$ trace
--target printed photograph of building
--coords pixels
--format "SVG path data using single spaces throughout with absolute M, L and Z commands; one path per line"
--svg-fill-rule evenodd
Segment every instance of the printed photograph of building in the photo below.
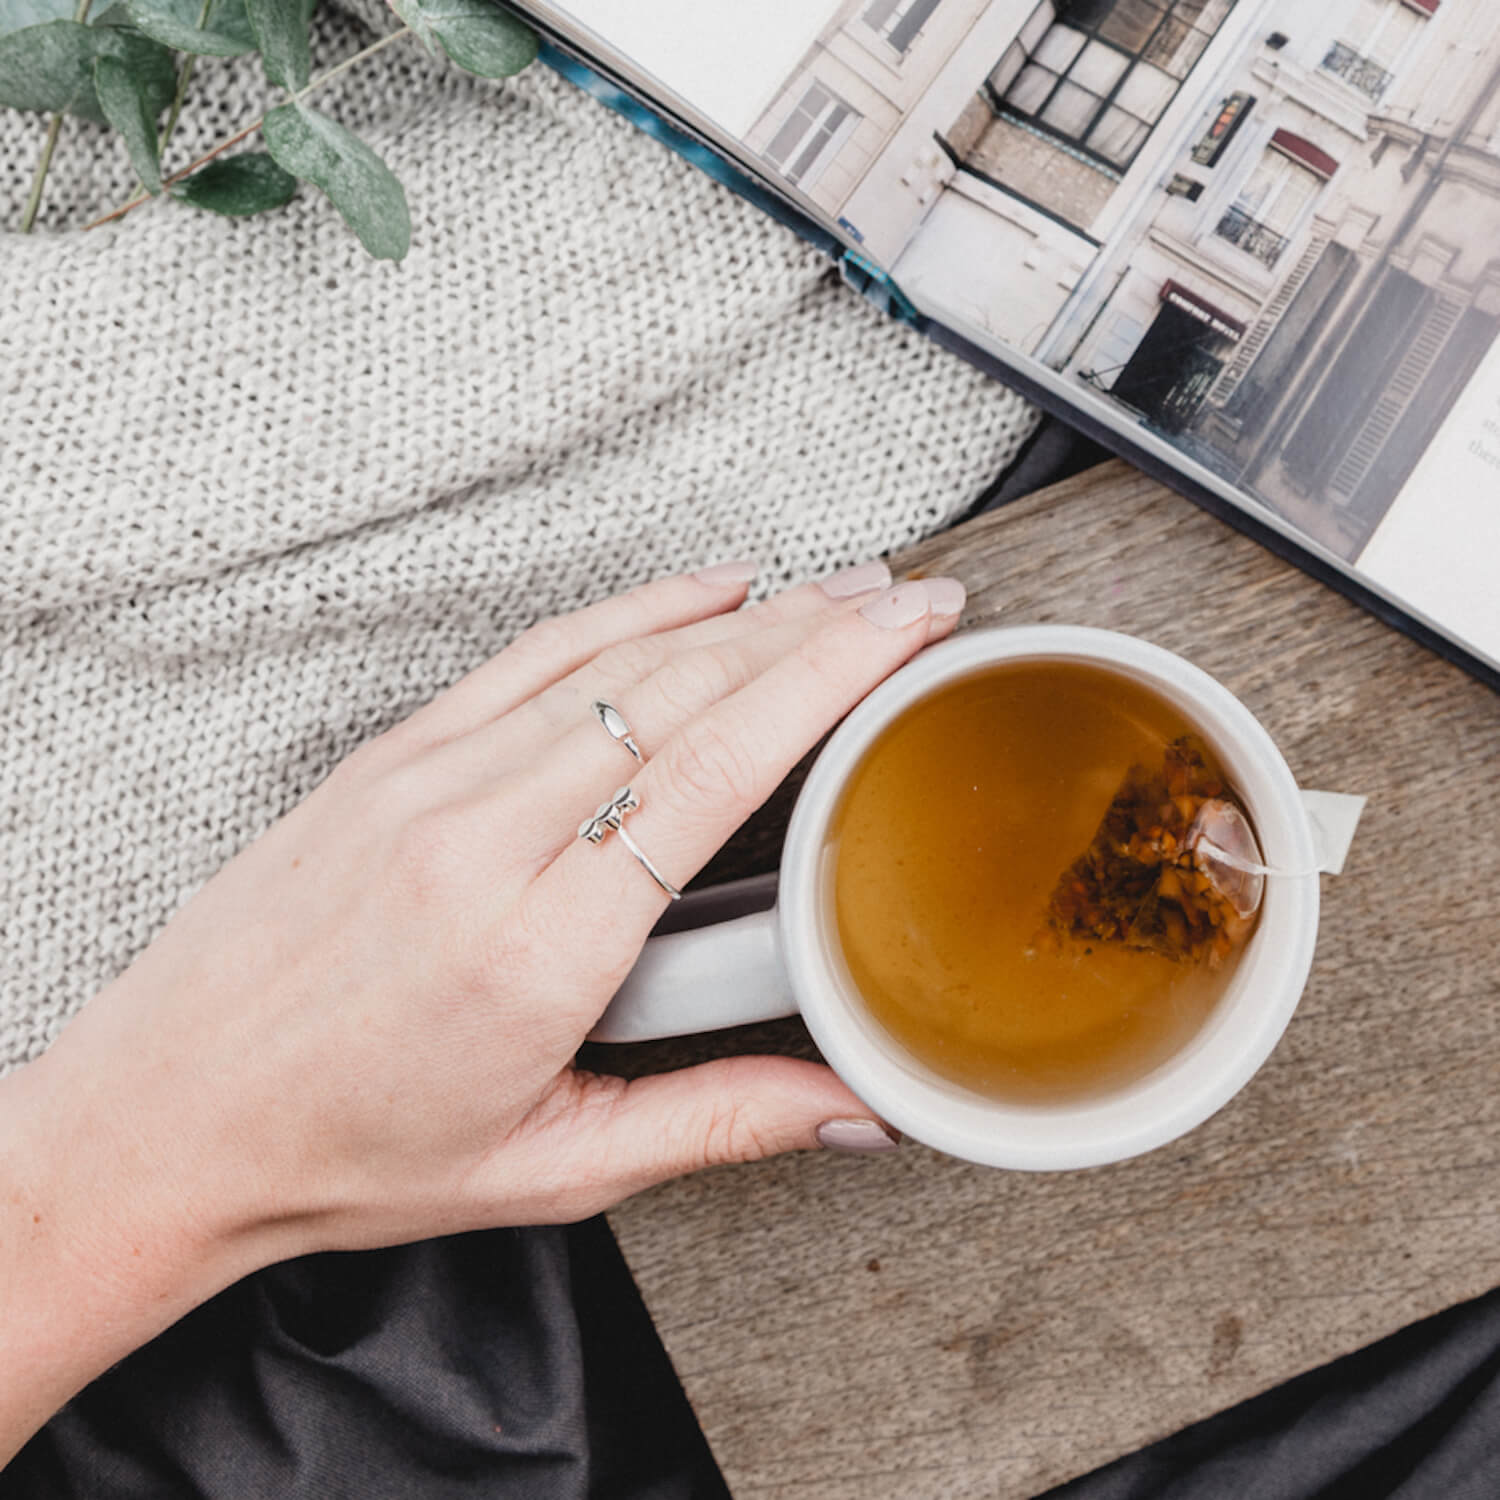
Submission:
M 1346 558 L 1357 558 L 1500 330 L 1500 9 L 1481 0 L 1346 0 L 1316 8 L 1281 0 L 1266 10 L 1263 33 L 1217 90 L 1191 147 L 1169 164 L 1154 194 L 1101 256 L 1090 285 L 1038 351 Z
M 1235 0 L 851 0 L 840 8 L 745 138 L 751 150 L 860 242 L 910 296 L 941 303 L 952 315 L 1025 352 L 1034 352 L 1065 307 L 1111 233 L 1156 183 L 1157 166 L 1202 107 L 1198 81 L 1230 54 L 1247 27 Z
M 1500 330 L 1500 6 L 1488 0 L 961 0 L 845 0 L 756 119 L 745 142 L 772 171 L 845 229 L 919 306 L 1045 362 L 1118 414 L 1159 434 L 1348 560 L 1358 556 Z

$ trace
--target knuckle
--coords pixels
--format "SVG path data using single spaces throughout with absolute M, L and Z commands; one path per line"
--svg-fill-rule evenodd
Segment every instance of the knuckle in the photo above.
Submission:
M 571 626 L 566 616 L 551 615 L 541 618 L 525 628 L 502 649 L 497 659 L 528 672 L 534 671 L 545 672 L 557 661 L 567 659 L 572 653 L 570 648 Z
M 599 653 L 592 664 L 593 673 L 608 686 L 638 683 L 650 676 L 662 663 L 665 653 L 662 644 L 649 637 L 638 637 L 618 641 Z
M 654 675 L 654 689 L 665 715 L 673 722 L 681 722 L 728 695 L 737 685 L 737 676 L 726 653 L 718 650 L 702 650 L 688 653 L 676 659 Z
M 741 1100 L 727 1098 L 714 1101 L 702 1137 L 702 1164 L 707 1167 L 758 1160 L 771 1153 L 772 1145 L 759 1128 L 755 1115 Z
M 504 650 L 515 657 L 534 658 L 540 660 L 548 659 L 564 649 L 569 635 L 568 617 L 557 615 L 542 617 L 520 632 Z
M 840 620 L 837 624 L 802 641 L 795 648 L 793 656 L 806 679 L 810 695 L 839 709 L 843 708 L 851 698 L 873 682 L 873 675 L 867 671 L 855 682 L 848 651 L 840 648 L 846 644 L 847 628 L 845 621 Z
M 720 727 L 705 721 L 696 725 L 677 741 L 670 768 L 672 781 L 689 801 L 713 809 L 746 814 L 759 803 L 756 761 L 749 748 Z

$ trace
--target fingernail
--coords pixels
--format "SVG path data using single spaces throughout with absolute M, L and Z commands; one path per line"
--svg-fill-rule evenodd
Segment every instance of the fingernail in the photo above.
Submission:
M 890 584 L 891 576 L 888 566 L 883 561 L 874 561 L 840 570 L 819 580 L 819 586 L 828 597 L 835 599 L 851 598 L 859 594 L 885 588 Z
M 899 584 L 887 590 L 861 608 L 860 613 L 875 626 L 888 629 L 900 629 L 911 625 L 928 615 L 930 606 L 925 580 Z
M 948 577 L 938 577 L 921 581 L 926 591 L 933 615 L 955 616 L 962 612 L 967 596 L 965 586 L 956 579 Z
M 705 584 L 716 587 L 725 587 L 750 583 L 759 571 L 757 562 L 751 559 L 738 559 L 714 565 L 695 572 L 692 577 Z
M 899 1136 L 874 1119 L 840 1118 L 825 1121 L 817 1128 L 816 1137 L 820 1145 L 827 1149 L 846 1152 L 878 1152 L 894 1150 L 899 1146 Z

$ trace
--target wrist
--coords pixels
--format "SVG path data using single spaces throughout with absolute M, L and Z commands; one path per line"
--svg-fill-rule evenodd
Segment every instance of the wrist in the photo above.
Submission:
M 37 1061 L 0 1080 L 0 1369 L 12 1377 L 0 1381 L 0 1464 L 39 1425 L 88 1381 L 232 1282 L 297 1248 L 243 1211 L 215 1180 L 208 1142 L 195 1141 L 190 1121 L 173 1120 L 170 1110 L 132 1098 L 129 1081 L 98 1066 L 99 1061 L 61 1044 Z

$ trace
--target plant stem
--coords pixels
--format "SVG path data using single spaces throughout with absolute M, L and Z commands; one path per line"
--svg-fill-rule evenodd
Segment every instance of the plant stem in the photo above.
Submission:
M 403 26 L 323 73 L 311 79 L 305 87 L 291 96 L 295 100 L 299 100 L 359 63 L 376 54 L 392 43 L 410 34 L 411 27 Z
M 179 76 L 176 90 L 167 121 L 159 137 L 158 146 L 159 155 L 163 153 L 178 122 L 197 59 L 197 55 L 190 53 L 185 56 Z M 202 30 L 206 27 L 214 0 L 203 0 L 197 23 L 197 29 Z
M 360 62 L 374 55 L 392 43 L 410 34 L 410 27 L 403 26 L 313 79 L 302 89 L 291 96 L 294 101 L 298 101 Z M 260 129 L 264 122 L 263 116 L 217 145 L 188 165 L 163 180 L 163 186 L 167 187 L 187 177 L 211 160 Z M 122 216 L 147 200 L 151 195 L 141 192 L 123 204 L 88 224 L 84 229 L 92 229 Z
M 51 119 L 18 228 L 21 233 L 31 233 L 40 206 L 44 186 L 64 119 L 63 112 L 57 112 Z M 78 0 L 73 19 L 76 24 L 85 23 L 93 0 Z
M 44 185 L 55 147 L 61 131 L 64 116 L 58 112 L 51 119 L 19 224 L 19 231 L 24 234 L 31 233 L 40 204 Z

